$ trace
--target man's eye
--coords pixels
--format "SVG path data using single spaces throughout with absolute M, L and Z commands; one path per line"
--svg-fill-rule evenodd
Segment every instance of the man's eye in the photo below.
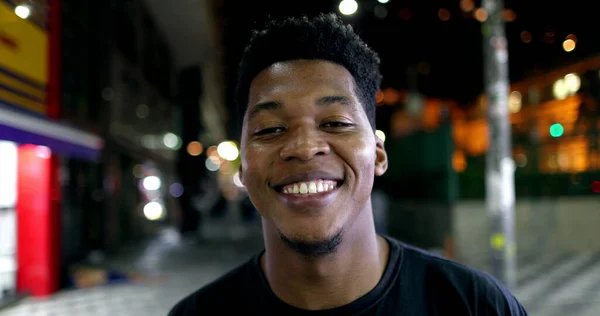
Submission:
M 259 136 L 262 135 L 266 135 L 280 133 L 284 131 L 284 128 L 280 127 L 272 127 L 270 128 L 262 129 L 255 133 L 255 135 Z
M 323 124 L 322 123 L 322 127 L 327 127 L 338 128 L 349 127 L 353 125 L 353 124 L 342 122 L 328 122 Z

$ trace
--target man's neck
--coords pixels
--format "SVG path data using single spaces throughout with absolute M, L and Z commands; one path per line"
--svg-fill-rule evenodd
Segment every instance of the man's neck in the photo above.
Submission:
M 366 217 L 370 217 L 371 226 L 363 222 L 358 225 L 362 226 L 349 233 L 345 232 L 342 242 L 334 253 L 319 257 L 313 258 L 302 255 L 288 248 L 280 241 L 271 240 L 266 242 L 266 251 L 261 260 L 261 267 L 274 293 L 285 302 L 293 306 L 304 309 L 313 310 L 328 309 L 345 305 L 366 294 L 376 286 L 384 273 L 389 254 L 389 245 L 385 239 L 376 235 L 372 222 L 372 215 L 364 211 Z M 368 218 L 364 218 L 368 224 Z

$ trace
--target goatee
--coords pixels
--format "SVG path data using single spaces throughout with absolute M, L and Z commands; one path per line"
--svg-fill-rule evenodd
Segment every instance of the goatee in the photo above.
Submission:
M 341 230 L 329 238 L 323 240 L 306 242 L 308 241 L 296 240 L 290 239 L 282 234 L 280 236 L 281 240 L 291 249 L 305 256 L 313 258 L 322 257 L 333 253 L 336 251 L 342 240 L 342 230 Z

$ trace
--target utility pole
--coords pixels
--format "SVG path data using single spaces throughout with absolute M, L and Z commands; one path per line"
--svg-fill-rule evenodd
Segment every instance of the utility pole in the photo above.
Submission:
M 483 0 L 483 8 L 487 13 L 487 19 L 482 23 L 484 62 L 484 85 L 487 98 L 487 116 L 489 124 L 489 141 L 490 145 L 486 159 L 486 202 L 490 223 L 491 274 L 505 284 L 511 290 L 516 286 L 516 247 L 514 229 L 515 192 L 514 185 L 514 163 L 512 158 L 511 129 L 508 106 L 509 85 L 507 41 L 505 35 L 502 0 Z

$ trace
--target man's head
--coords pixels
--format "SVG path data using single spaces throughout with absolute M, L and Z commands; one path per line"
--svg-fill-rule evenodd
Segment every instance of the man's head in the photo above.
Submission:
M 355 81 L 358 95 L 374 131 L 375 123 L 376 94 L 381 84 L 380 60 L 377 54 L 369 48 L 355 32 L 350 25 L 346 25 L 339 17 L 333 14 L 323 14 L 311 19 L 305 17 L 270 21 L 263 30 L 255 30 L 249 44 L 246 48 L 239 69 L 235 101 L 240 108 L 245 109 L 248 104 L 248 94 L 251 82 L 257 74 L 274 63 L 297 59 L 326 60 L 341 65 L 351 73 Z
M 251 200 L 263 217 L 263 225 L 267 236 L 279 236 L 289 247 L 305 255 L 316 256 L 333 252 L 346 235 L 351 235 L 365 225 L 372 225 L 372 221 L 361 222 L 356 220 L 360 215 L 371 214 L 370 195 L 375 175 L 382 175 L 387 167 L 387 159 L 382 141 L 375 136 L 375 95 L 380 86 L 379 59 L 351 29 L 333 15 L 321 15 L 315 18 L 292 18 L 269 24 L 266 30 L 255 32 L 246 50 L 241 64 L 236 98 L 240 106 L 245 107 L 241 146 L 242 159 L 240 176 L 247 189 Z

